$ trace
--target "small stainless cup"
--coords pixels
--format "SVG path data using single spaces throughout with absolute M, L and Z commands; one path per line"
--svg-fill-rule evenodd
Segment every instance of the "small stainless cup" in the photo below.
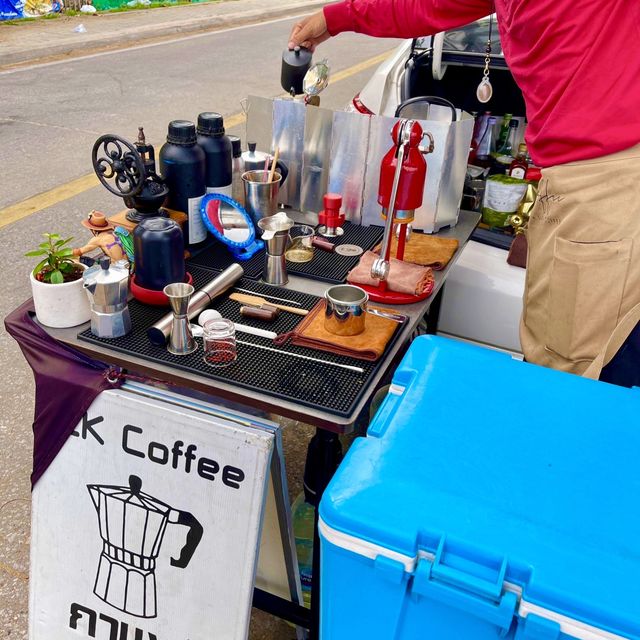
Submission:
M 332 287 L 325 292 L 325 311 L 324 328 L 332 334 L 340 336 L 354 336 L 363 332 L 365 328 L 365 320 L 367 311 L 368 295 L 362 288 L 346 284 Z
M 261 218 L 267 217 L 273 215 L 277 212 L 278 194 L 282 178 L 281 174 L 277 172 L 274 173 L 274 179 L 270 182 L 264 182 L 265 178 L 268 178 L 268 171 L 260 170 L 246 171 L 242 176 L 245 198 L 245 208 L 256 225 Z

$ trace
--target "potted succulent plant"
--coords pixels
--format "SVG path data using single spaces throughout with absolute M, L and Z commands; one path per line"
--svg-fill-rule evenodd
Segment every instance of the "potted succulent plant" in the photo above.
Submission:
M 25 254 L 28 257 L 42 258 L 30 274 L 32 292 L 37 319 L 41 324 L 56 328 L 72 327 L 87 322 L 90 318 L 90 306 L 88 297 L 83 287 L 82 273 L 85 267 L 74 259 L 72 250 L 68 245 L 72 238 L 64 239 L 57 234 L 44 233 L 45 239 L 38 248 Z

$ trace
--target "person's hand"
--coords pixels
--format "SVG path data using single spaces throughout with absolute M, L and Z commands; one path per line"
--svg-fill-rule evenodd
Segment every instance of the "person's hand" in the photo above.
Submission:
M 289 40 L 288 46 L 290 50 L 297 46 L 301 46 L 314 51 L 316 46 L 329 39 L 330 35 L 327 29 L 327 26 L 323 11 L 322 10 L 301 20 L 294 25 Z

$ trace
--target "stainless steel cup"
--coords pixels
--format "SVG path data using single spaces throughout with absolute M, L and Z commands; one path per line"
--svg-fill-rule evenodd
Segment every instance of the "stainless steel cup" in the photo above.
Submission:
M 346 284 L 332 287 L 325 292 L 325 298 L 326 302 L 325 311 L 324 328 L 332 334 L 340 336 L 354 336 L 363 332 L 365 328 L 365 321 L 367 310 L 368 294 L 361 288 Z
M 260 170 L 246 171 L 242 176 L 244 188 L 245 202 L 245 207 L 247 211 L 256 225 L 261 218 L 267 217 L 273 215 L 277 212 L 278 194 L 282 178 L 281 174 L 277 172 L 274 173 L 274 179 L 270 182 L 263 181 L 268 177 L 268 171 Z
M 194 339 L 192 334 L 188 316 L 187 314 L 191 297 L 195 291 L 193 286 L 185 283 L 173 283 L 166 286 L 163 290 L 169 301 L 173 312 L 173 316 L 169 341 L 167 348 L 169 352 L 175 355 L 185 355 L 193 352 L 198 348 L 198 344 Z

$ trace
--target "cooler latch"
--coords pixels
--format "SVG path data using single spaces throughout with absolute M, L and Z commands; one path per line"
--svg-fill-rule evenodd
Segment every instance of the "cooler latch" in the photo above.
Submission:
M 516 594 L 505 590 L 503 586 L 507 564 L 506 559 L 488 558 L 468 550 L 463 554 L 448 548 L 443 536 L 433 560 L 419 559 L 413 578 L 412 593 L 434 600 L 463 611 L 497 626 L 502 637 L 508 632 L 515 614 L 518 599 Z

